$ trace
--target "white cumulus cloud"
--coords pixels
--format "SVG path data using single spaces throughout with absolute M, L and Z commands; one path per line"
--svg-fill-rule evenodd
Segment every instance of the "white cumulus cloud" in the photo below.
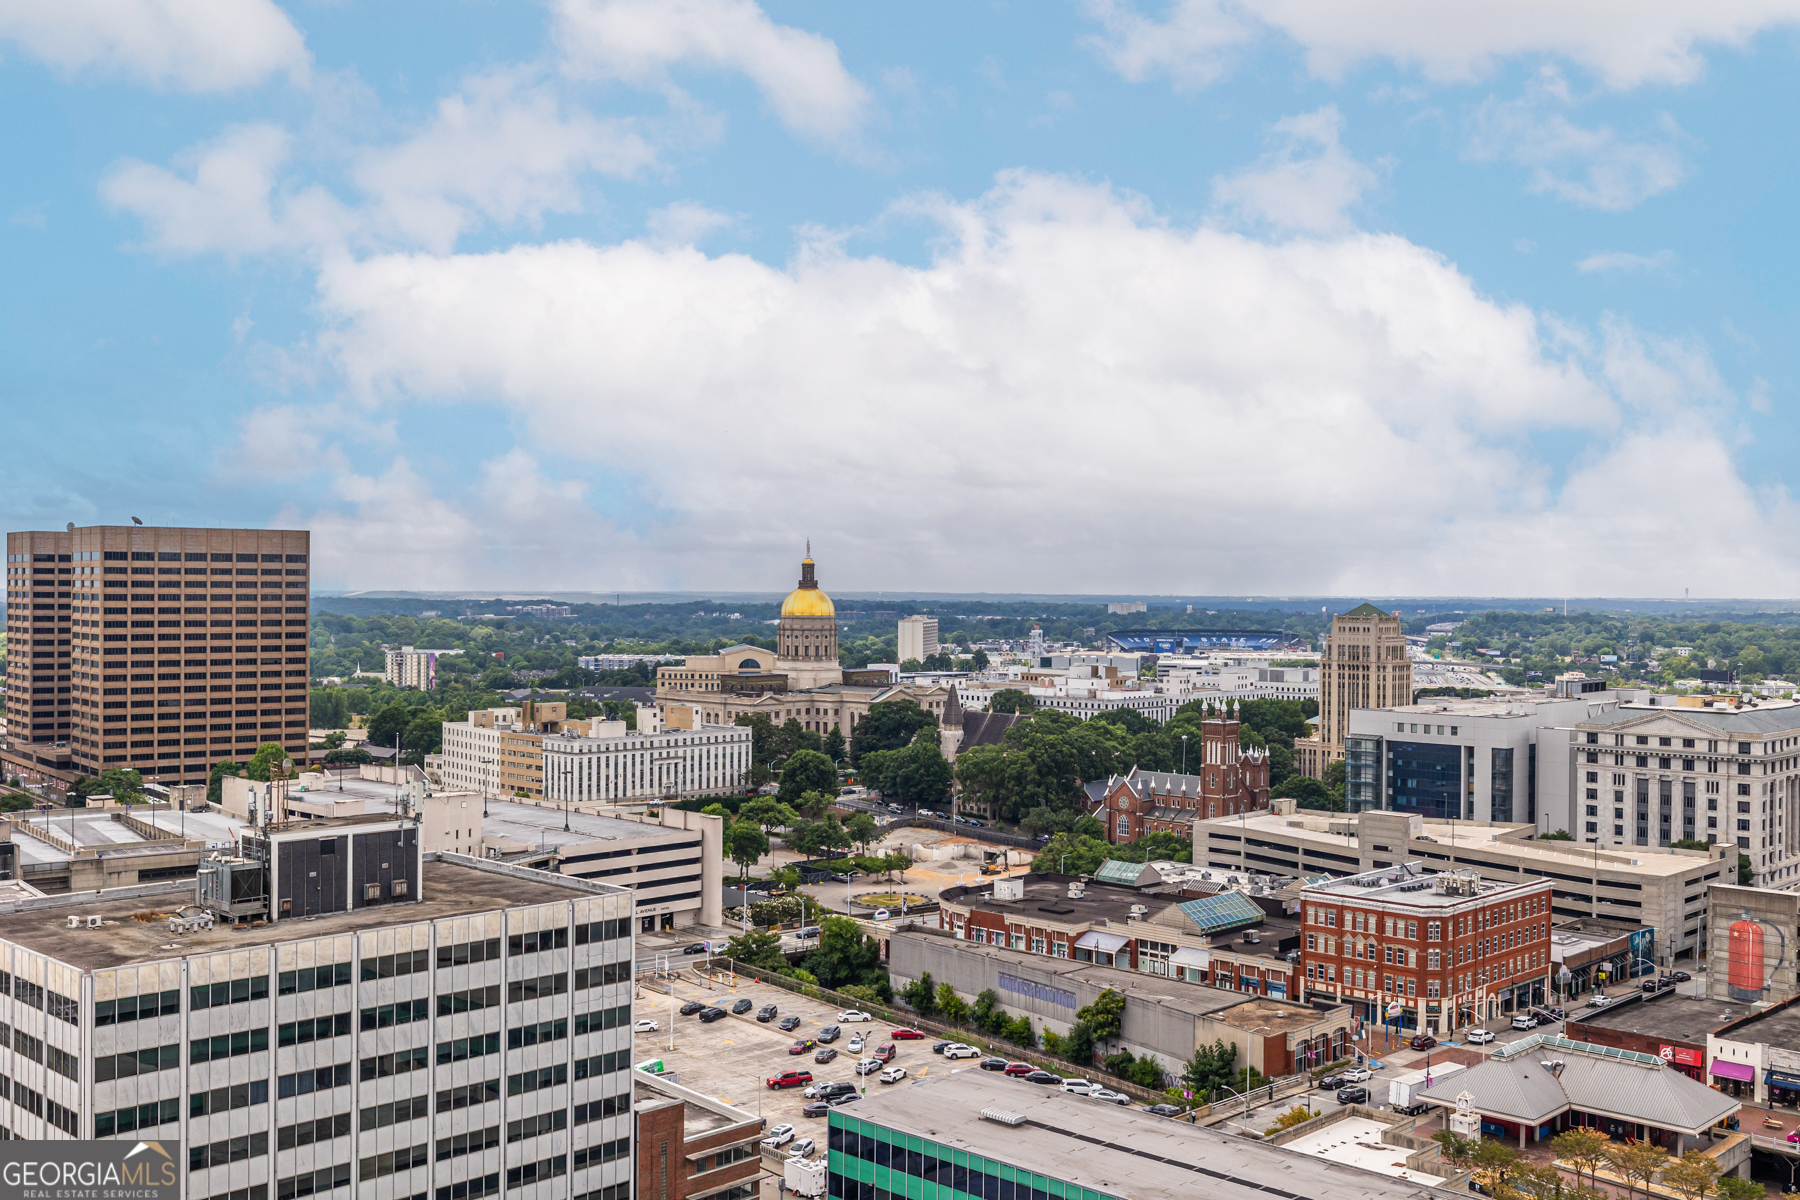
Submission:
M 418 526 L 439 586 L 574 585 L 558 564 L 583 562 L 593 585 L 779 586 L 802 539 L 810 535 L 828 581 L 859 588 L 1066 590 L 1069 577 L 1103 578 L 1121 590 L 1554 593 L 1567 588 L 1663 595 L 1697 577 L 1719 593 L 1791 593 L 1800 583 L 1787 498 L 1758 492 L 1739 476 L 1715 422 L 1729 397 L 1702 344 L 1654 338 L 1616 319 L 1585 330 L 1485 297 L 1444 258 L 1398 237 L 1351 232 L 1270 242 L 1219 228 L 1175 229 L 1140 200 L 1057 177 L 1012 172 L 980 199 L 940 206 L 951 239 L 932 262 L 914 267 L 817 239 L 784 268 L 672 244 L 563 242 L 475 254 L 396 253 L 324 262 L 318 303 L 330 327 L 319 344 L 359 403 L 387 412 L 411 405 L 500 406 L 527 458 L 499 471 L 557 499 L 503 520 L 487 483 L 466 496 L 406 474 L 364 477 L 308 521 L 348 532 L 365 511 L 385 527 L 378 544 L 355 541 L 337 568 L 353 586 L 391 586 L 404 575 L 390 553 Z M 1689 475 L 1764 551 L 1753 564 L 1704 534 L 1719 514 L 1619 503 L 1622 480 L 1654 477 L 1673 440 Z M 512 545 L 551 518 L 563 538 L 535 558 Z M 1646 548 L 1672 537 L 1693 548 L 1681 569 Z M 1564 463 L 1532 449 L 1542 433 L 1575 449 Z
M 1335 105 L 1327 105 L 1313 112 L 1281 119 L 1272 128 L 1279 145 L 1248 169 L 1213 181 L 1214 202 L 1248 219 L 1266 223 L 1278 229 L 1323 233 L 1341 232 L 1352 226 L 1346 212 L 1378 181 L 1374 171 L 1354 158 L 1340 143 L 1343 117 Z
M 666 80 L 671 67 L 692 66 L 742 74 L 755 85 L 779 119 L 799 136 L 840 147 L 855 141 L 868 117 L 871 99 L 868 89 L 843 66 L 835 43 L 815 33 L 775 23 L 754 0 L 558 0 L 555 7 L 566 69 L 576 76 L 614 78 L 636 85 L 654 85 Z
M 269 0 L 0 0 L 0 39 L 11 39 L 35 56 L 66 71 L 89 70 L 185 91 L 210 92 L 245 87 L 281 73 L 303 83 L 309 75 L 310 61 L 303 38 L 279 6 Z

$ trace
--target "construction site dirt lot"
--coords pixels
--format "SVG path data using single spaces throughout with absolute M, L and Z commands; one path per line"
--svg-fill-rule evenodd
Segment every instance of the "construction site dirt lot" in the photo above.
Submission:
M 658 1021 L 659 1031 L 635 1035 L 634 1062 L 662 1060 L 666 1069 L 677 1073 L 681 1085 L 763 1117 L 768 1128 L 784 1122 L 794 1124 L 797 1138 L 823 1139 L 825 1120 L 802 1118 L 803 1088 L 769 1090 L 764 1080 L 790 1068 L 812 1072 L 815 1082 L 850 1081 L 870 1091 L 908 1086 L 912 1078 L 947 1072 L 954 1067 L 973 1068 L 974 1059 L 951 1063 L 931 1052 L 932 1040 L 897 1041 L 895 1063 L 908 1071 L 908 1080 L 892 1085 L 880 1084 L 874 1075 L 860 1080 L 854 1070 L 858 1057 L 846 1048 L 857 1032 L 865 1035 L 868 1051 L 887 1041 L 894 1026 L 881 1022 L 842 1024 L 836 1060 L 824 1065 L 813 1062 L 813 1052 L 791 1056 L 788 1050 L 797 1039 L 815 1039 L 825 1026 L 837 1023 L 838 1008 L 740 976 L 735 989 L 726 982 L 711 984 L 692 970 L 683 970 L 674 978 L 672 1007 L 668 981 L 640 983 L 636 1001 L 636 1017 Z M 750 1012 L 704 1024 L 697 1016 L 670 1015 L 691 999 L 727 1008 L 744 997 L 754 1002 Z M 780 1016 L 765 1025 L 754 1020 L 756 1011 L 769 1002 L 778 1006 Z M 790 1033 L 777 1028 L 778 1020 L 797 1015 L 802 1023 Z

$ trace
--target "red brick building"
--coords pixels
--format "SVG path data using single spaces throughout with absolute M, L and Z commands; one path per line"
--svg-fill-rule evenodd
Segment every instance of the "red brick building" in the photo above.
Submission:
M 636 1186 L 636 1200 L 752 1200 L 758 1193 L 762 1171 L 759 1142 L 764 1133 L 764 1123 L 760 1118 L 653 1075 L 633 1071 L 635 1093 L 633 1106 Z M 613 1185 L 619 1194 L 600 1196 L 597 1200 L 632 1200 L 626 1184 Z
M 1188 765 L 1196 770 L 1192 775 L 1134 770 L 1128 776 L 1112 778 L 1092 791 L 1100 798 L 1092 811 L 1106 826 L 1108 839 L 1115 843 L 1132 842 L 1151 832 L 1168 832 L 1191 840 L 1194 820 L 1234 815 L 1269 807 L 1269 762 L 1265 751 L 1240 748 L 1240 721 L 1223 717 L 1204 720 L 1200 745 L 1187 746 Z
M 1353 1005 L 1364 1019 L 1378 1022 L 1397 1005 L 1401 1028 L 1442 1034 L 1544 1002 L 1551 968 L 1551 882 L 1503 883 L 1484 880 L 1473 870 L 1437 873 L 1412 863 L 1309 886 L 1302 891 L 1302 975 L 1308 998 L 1329 998 Z

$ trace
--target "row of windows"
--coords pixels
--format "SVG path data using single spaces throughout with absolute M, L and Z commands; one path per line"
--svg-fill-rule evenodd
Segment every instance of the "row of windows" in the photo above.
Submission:
M 499 1053 L 499 1034 L 494 1032 L 439 1043 L 437 1047 L 437 1064 L 442 1065 Z M 423 1047 L 412 1053 L 423 1054 Z
M 438 1139 L 436 1143 L 436 1160 L 441 1162 L 455 1157 L 460 1157 L 496 1147 L 499 1143 L 499 1125 L 480 1130 L 475 1130 L 445 1138 Z
M 412 1147 L 366 1157 L 360 1160 L 358 1170 L 358 1180 L 364 1182 L 425 1165 L 429 1159 L 430 1144 L 422 1143 Z
M 409 1121 L 427 1116 L 427 1097 L 420 1096 L 363 1108 L 359 1116 L 359 1128 L 366 1131 Z M 444 1106 L 441 1099 L 445 1093 L 439 1092 L 441 1110 Z
M 348 1085 L 350 1081 L 350 1068 L 348 1064 L 340 1064 L 278 1077 L 278 1098 L 287 1098 Z M 370 1060 L 364 1060 L 365 1069 Z M 373 1076 L 364 1074 L 365 1080 Z
M 225 1112 L 267 1102 L 268 1098 L 268 1080 L 255 1080 L 248 1083 L 234 1084 L 192 1094 L 189 1098 L 189 1117 L 198 1117 Z
M 568 1036 L 568 1021 L 565 1017 L 529 1025 L 511 1028 L 508 1032 L 508 1049 L 516 1049 L 563 1039 Z M 444 1061 L 441 1056 L 440 1047 L 440 1061 Z
M 95 1002 L 95 1027 L 153 1018 L 159 1016 L 178 1015 L 180 1011 L 180 997 L 178 988 L 164 991 Z
M 348 1136 L 351 1132 L 351 1117 L 348 1113 L 325 1117 L 281 1127 L 277 1133 L 277 1150 L 289 1150 L 332 1140 L 339 1137 Z
M 384 1078 L 425 1069 L 429 1066 L 429 1048 L 422 1046 L 362 1059 L 360 1063 L 360 1081 L 365 1082 L 379 1078 Z
M 95 1114 L 95 1137 L 104 1137 L 146 1129 L 179 1120 L 179 1102 L 175 1099 L 166 1099 Z
M 334 1037 L 348 1035 L 351 1031 L 350 1013 L 340 1013 L 286 1023 L 278 1026 L 278 1045 L 284 1047 L 309 1043 Z M 369 1028 L 366 1011 L 364 1029 Z
M 339 963 L 278 973 L 277 995 L 289 995 L 338 986 L 348 985 L 352 980 L 352 963 Z
M 498 1100 L 500 1096 L 500 1080 L 492 1079 L 438 1091 L 436 1098 L 436 1106 L 438 1112 L 451 1111 Z
M 180 1044 L 170 1044 L 159 1047 L 152 1047 L 110 1055 L 97 1056 L 95 1060 L 95 1082 L 102 1082 L 180 1067 Z
M 438 1016 L 444 1016 L 498 1006 L 500 1002 L 500 988 L 497 983 L 489 986 L 438 995 Z
M 200 1145 L 189 1147 L 189 1170 L 194 1171 L 226 1165 L 267 1154 L 268 1135 L 265 1131 Z
M 269 1048 L 269 1030 L 265 1027 L 258 1027 L 247 1031 L 217 1035 L 210 1038 L 199 1038 L 190 1040 L 190 1062 L 195 1064 L 235 1057 Z
M 190 1009 L 197 1010 L 268 998 L 268 980 L 266 976 L 254 976 L 249 978 L 193 986 L 190 990 Z
M 389 978 L 425 972 L 430 968 L 430 956 L 427 950 L 412 951 L 364 958 L 361 963 L 360 978 L 364 981 Z
M 575 1106 L 573 1122 L 577 1126 L 610 1117 L 628 1114 L 631 1110 L 631 1093 L 622 1093 Z
M 429 1018 L 429 1002 L 426 998 L 361 1009 L 359 1028 L 363 1031 L 425 1021 Z M 344 1018 L 347 1025 L 348 1018 L 346 1014 Z
M 559 972 L 531 978 L 511 981 L 508 986 L 508 1003 L 514 1003 L 564 994 L 568 987 L 568 974 Z

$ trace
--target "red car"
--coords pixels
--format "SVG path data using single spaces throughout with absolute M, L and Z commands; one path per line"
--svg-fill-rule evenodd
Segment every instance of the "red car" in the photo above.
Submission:
M 1015 1077 L 1022 1077 L 1030 1074 L 1037 1069 L 1029 1063 L 1015 1061 L 1008 1064 L 1004 1069 L 1004 1075 Z
M 766 1079 L 766 1086 L 770 1089 L 784 1089 L 808 1085 L 813 1082 L 812 1072 L 801 1070 L 788 1070 Z
M 807 1053 L 815 1048 L 815 1042 L 809 1039 L 803 1039 L 791 1044 L 789 1051 L 790 1055 L 799 1055 Z
M 897 1051 L 895 1046 L 891 1043 L 884 1043 L 872 1052 L 872 1057 L 884 1063 L 890 1062 L 895 1058 Z
M 908 1028 L 903 1028 L 892 1030 L 890 1037 L 896 1040 L 923 1040 L 928 1035 L 920 1031 Z

